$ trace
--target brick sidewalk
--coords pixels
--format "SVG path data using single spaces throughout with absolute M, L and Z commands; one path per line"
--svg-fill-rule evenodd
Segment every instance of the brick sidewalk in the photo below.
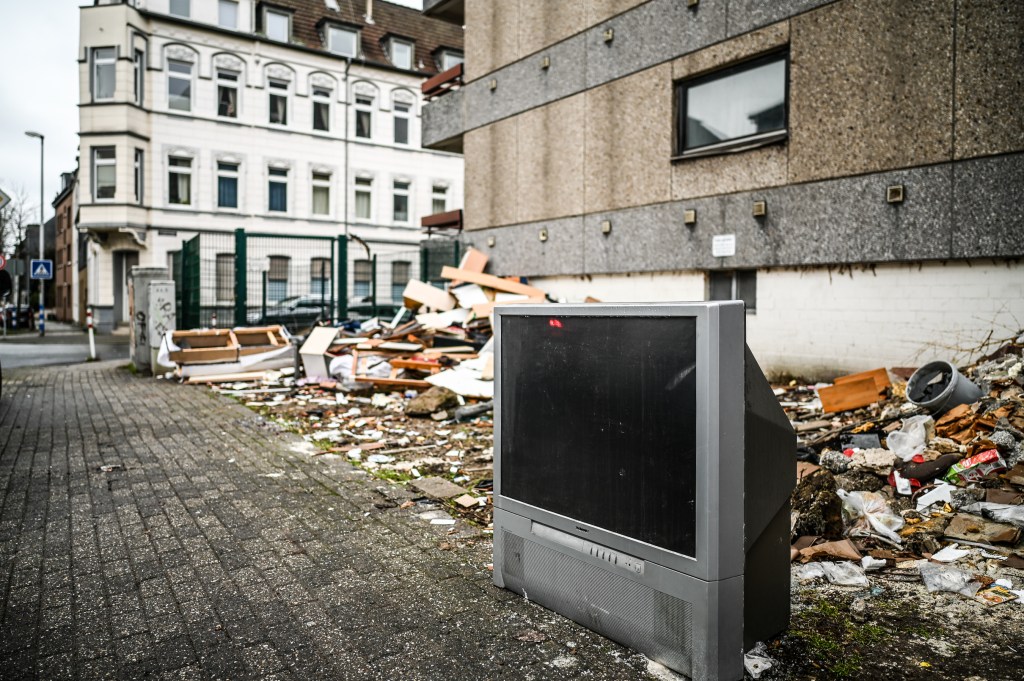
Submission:
M 247 409 L 205 389 L 134 377 L 111 363 L 7 372 L 0 402 L 0 675 L 4 678 L 227 678 L 382 679 L 646 679 L 645 659 L 490 583 L 490 542 L 460 524 L 455 535 L 418 517 L 424 507 L 398 508 L 410 496 L 403 488 L 375 480 L 341 461 L 307 456 L 298 437 L 281 432 Z M 541 643 L 519 641 L 523 632 L 541 632 Z

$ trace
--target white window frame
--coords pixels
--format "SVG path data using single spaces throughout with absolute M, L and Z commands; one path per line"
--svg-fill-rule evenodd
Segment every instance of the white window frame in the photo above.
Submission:
M 134 148 L 133 168 L 134 190 L 134 197 L 137 204 L 143 204 L 145 192 L 144 187 L 144 149 Z
M 92 193 L 93 201 L 97 203 L 106 202 L 112 202 L 116 200 L 117 179 L 116 162 L 116 146 L 106 146 L 92 147 L 91 151 L 92 159 Z M 113 194 L 109 197 L 99 197 L 98 168 L 101 166 L 112 166 L 114 170 Z M 108 150 L 112 152 L 111 158 L 99 159 L 99 152 L 104 152 Z
M 221 159 L 215 160 L 215 174 L 216 182 L 214 194 L 215 196 L 214 203 L 217 210 L 226 211 L 237 211 L 241 210 L 241 163 L 235 160 Z M 221 178 L 236 180 L 236 206 L 222 206 L 220 203 L 220 182 Z M 234 165 L 234 170 L 222 169 L 221 164 Z
M 392 221 L 396 224 L 406 225 L 412 223 L 412 181 L 401 179 L 394 179 L 392 182 Z M 395 204 L 395 198 L 404 196 L 406 201 L 406 220 L 400 220 L 396 215 Z M 406 185 L 400 189 L 399 185 Z
M 225 29 L 234 30 L 238 30 L 238 16 L 239 4 L 237 0 L 218 0 L 218 26 Z M 230 8 L 234 14 L 234 21 L 226 24 L 224 14 L 226 8 Z
M 135 48 L 133 52 L 133 76 L 134 100 L 137 105 L 144 106 L 145 73 L 146 63 L 145 50 L 141 49 Z
M 172 111 L 191 112 L 193 99 L 195 65 L 190 62 L 179 60 L 167 59 L 167 108 Z M 172 80 L 187 80 L 189 85 L 188 108 L 178 108 L 172 105 L 171 93 L 170 88 Z M 186 77 L 183 73 L 172 70 L 172 65 L 182 65 L 188 67 L 188 76 Z
M 230 69 L 217 67 L 215 71 L 216 95 L 216 116 L 223 118 L 238 119 L 240 115 L 240 89 L 241 75 L 238 71 Z M 233 116 L 220 113 L 220 88 L 232 88 L 235 92 L 235 112 Z M 234 79 L 230 78 L 234 75 Z
M 373 188 L 374 180 L 370 177 L 356 177 L 354 181 L 354 198 L 353 203 L 354 217 L 355 221 L 372 222 L 374 213 L 373 194 Z M 367 196 L 368 214 L 365 216 L 359 216 L 359 204 L 358 199 L 360 194 L 364 194 Z
M 393 120 L 393 140 L 396 145 L 408 146 L 412 145 L 412 105 L 408 103 L 399 101 L 395 101 L 392 106 Z M 399 120 L 405 120 L 406 130 L 406 140 L 403 142 L 398 141 L 397 128 Z
M 355 94 L 354 112 L 355 112 L 353 135 L 360 139 L 373 139 L 375 96 L 366 94 Z M 360 113 L 367 113 L 369 122 L 368 127 L 369 135 L 363 136 L 358 134 L 358 121 Z
M 409 40 L 394 37 L 389 39 L 388 44 L 388 55 L 393 65 L 397 68 L 409 70 L 413 70 L 416 64 L 415 55 L 415 43 Z M 400 63 L 396 56 L 396 48 L 399 46 L 408 47 L 408 64 Z
M 166 202 L 168 206 L 175 207 L 195 207 L 195 190 L 196 186 L 193 168 L 195 159 L 189 156 L 170 154 L 167 157 L 167 183 Z M 178 174 L 189 176 L 189 181 L 188 202 L 171 202 L 171 174 L 179 175 Z M 172 165 L 172 160 L 184 160 L 188 161 L 188 166 Z
M 183 13 L 174 11 L 174 7 L 176 3 L 176 0 L 168 0 L 168 15 L 186 18 L 191 18 L 191 0 L 177 0 L 180 3 L 184 2 L 185 8 L 185 12 Z
M 431 205 L 432 209 L 432 214 L 437 214 L 447 212 L 448 208 L 448 194 L 449 196 L 448 186 L 437 184 L 432 184 L 432 201 Z M 439 200 L 441 204 L 441 210 L 437 210 Z
M 314 216 L 327 217 L 332 215 L 331 185 L 332 185 L 333 174 L 329 171 L 325 171 L 311 170 L 311 195 L 310 214 Z M 317 189 L 327 189 L 328 209 L 326 213 L 320 213 L 316 212 L 315 194 Z M 327 176 L 325 180 L 323 176 Z
M 332 108 L 331 104 L 333 95 L 333 90 L 322 86 L 311 86 L 312 116 L 311 124 L 313 131 L 330 132 L 332 123 Z M 325 118 L 326 128 L 322 129 L 316 127 L 316 110 L 318 105 L 325 105 L 327 110 Z
M 268 116 L 267 121 L 269 125 L 286 127 L 290 119 L 291 97 L 291 84 L 289 81 L 273 78 L 267 78 L 267 94 Z M 284 118 L 284 122 L 271 122 L 271 115 L 273 110 L 272 99 L 275 96 L 284 97 L 285 101 Z
M 337 26 L 328 26 L 325 38 L 327 50 L 333 54 L 353 58 L 359 57 L 360 50 L 360 31 L 355 29 Z M 347 51 L 339 49 L 335 49 L 335 34 L 346 34 L 352 37 L 352 51 Z
M 263 24 L 264 34 L 268 39 L 286 43 L 290 42 L 292 33 L 292 17 L 291 13 L 273 8 L 268 7 L 264 8 Z M 272 36 L 270 33 L 270 16 L 283 17 L 286 21 L 286 36 L 283 38 Z
M 267 194 L 266 211 L 270 214 L 285 215 L 289 213 L 290 180 L 290 168 L 268 166 L 267 171 Z M 270 184 L 271 182 L 285 185 L 285 206 L 283 210 L 271 209 Z
M 93 101 L 109 101 L 114 99 L 116 95 L 116 75 L 117 47 L 96 47 L 91 49 L 91 58 L 92 62 L 91 71 L 92 82 L 91 93 Z M 100 78 L 99 75 L 99 69 L 103 66 L 110 66 L 111 77 L 113 81 L 113 86 L 108 97 L 104 97 L 98 96 Z M 113 56 L 109 57 L 98 57 L 99 53 L 105 50 L 109 50 Z
M 449 70 L 459 64 L 464 63 L 464 53 L 455 50 L 447 49 L 443 49 L 439 55 L 439 67 L 442 72 Z

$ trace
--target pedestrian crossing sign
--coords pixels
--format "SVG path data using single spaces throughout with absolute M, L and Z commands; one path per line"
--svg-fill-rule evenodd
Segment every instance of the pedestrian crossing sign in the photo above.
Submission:
M 31 261 L 30 274 L 30 279 L 48 280 L 53 278 L 53 261 L 48 259 L 35 259 Z

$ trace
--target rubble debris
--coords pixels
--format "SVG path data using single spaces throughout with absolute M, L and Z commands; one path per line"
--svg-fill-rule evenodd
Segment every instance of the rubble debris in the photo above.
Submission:
M 466 489 L 443 478 L 437 477 L 428 477 L 411 482 L 410 486 L 429 497 L 442 500 L 457 497 L 468 494 Z
M 416 417 L 428 417 L 434 413 L 458 406 L 458 395 L 445 387 L 434 386 L 410 400 L 405 407 L 405 414 Z
M 1012 525 L 984 520 L 979 516 L 967 513 L 959 513 L 954 515 L 945 530 L 945 536 L 954 539 L 958 539 L 987 544 L 995 544 L 1002 543 L 1014 545 L 1020 541 L 1021 535 L 1021 529 Z
M 820 469 L 799 480 L 791 498 L 792 513 L 794 517 L 791 526 L 793 536 L 808 535 L 821 536 L 830 539 L 838 539 L 842 537 L 844 527 L 841 512 L 841 502 L 836 493 L 835 479 L 829 471 Z
M 962 594 L 972 598 L 983 586 L 972 575 L 951 566 L 936 564 L 922 559 L 918 565 L 920 575 L 928 592 L 944 591 Z
M 744 654 L 744 667 L 747 673 L 754 679 L 759 679 L 762 674 L 773 666 L 775 662 L 767 653 L 767 648 L 763 642 L 758 642 L 752 650 Z

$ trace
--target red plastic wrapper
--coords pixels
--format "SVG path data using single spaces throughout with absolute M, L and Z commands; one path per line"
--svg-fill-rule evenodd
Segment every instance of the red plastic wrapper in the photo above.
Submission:
M 944 477 L 946 481 L 955 484 L 963 484 L 977 481 L 994 472 L 999 472 L 1007 469 L 1005 461 L 1000 457 L 997 450 L 991 449 L 962 460 L 958 463 L 953 465 Z

